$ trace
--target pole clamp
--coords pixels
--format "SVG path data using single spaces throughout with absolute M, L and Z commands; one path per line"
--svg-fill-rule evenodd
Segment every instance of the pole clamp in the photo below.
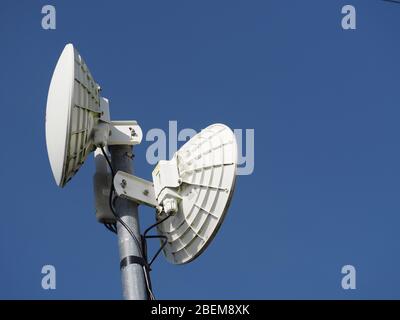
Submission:
M 142 257 L 132 255 L 123 258 L 120 263 L 120 269 L 122 269 L 132 264 L 138 264 L 142 266 L 143 267 L 147 267 L 147 264 L 144 258 Z

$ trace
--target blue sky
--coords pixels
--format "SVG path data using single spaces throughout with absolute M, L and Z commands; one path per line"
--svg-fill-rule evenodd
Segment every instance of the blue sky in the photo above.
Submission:
M 321 1 L 36 1 L 6 1 L 0 4 L 0 105 L 2 109 L 0 187 L 2 201 L 0 231 L 0 299 L 121 299 L 121 288 L 116 237 L 95 221 L 92 190 L 93 160 L 89 159 L 70 183 L 62 190 L 55 185 L 47 157 L 44 128 L 47 91 L 56 61 L 66 43 L 71 42 L 78 48 L 110 103 L 113 119 L 137 119 L 145 132 L 153 128 L 168 130 L 168 120 L 178 120 L 178 130 L 189 127 L 197 130 L 219 121 L 235 129 L 255 129 L 255 169 L 252 175 L 240 176 L 229 213 L 219 233 L 205 253 L 191 264 L 173 267 L 162 256 L 155 262 L 152 278 L 155 295 L 161 299 L 329 299 L 400 298 L 400 128 L 399 124 L 400 110 L 400 5 L 379 0 Z M 151 142 L 144 142 L 136 148 L 136 174 L 148 179 L 153 167 L 146 162 L 145 153 Z M 55 265 L 57 272 L 57 290 L 44 291 L 41 287 L 41 267 L 47 264 Z M 357 30 L 341 29 L 341 8 L 348 3 L 354 5 L 357 13 Z M 43 30 L 41 9 L 44 4 L 53 4 L 57 11 L 57 30 Z M 357 269 L 357 290 L 343 290 L 341 268 L 349 263 Z M 142 207 L 140 213 L 142 228 L 154 222 L 154 211 Z

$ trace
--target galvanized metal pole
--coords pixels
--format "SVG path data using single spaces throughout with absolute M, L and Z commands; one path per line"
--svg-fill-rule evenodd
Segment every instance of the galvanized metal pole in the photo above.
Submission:
M 125 300 L 148 300 L 147 289 L 143 267 L 137 263 L 136 257 L 142 256 L 137 244 L 123 225 L 117 222 L 119 250 L 121 261 L 127 262 L 121 269 L 123 296 Z M 119 198 L 115 202 L 115 209 L 116 213 L 122 220 L 133 232 L 137 239 L 141 242 L 138 213 L 138 204 L 125 199 Z M 108 146 L 111 156 L 111 160 L 115 173 L 120 170 L 133 175 L 133 160 L 132 147 L 125 145 Z

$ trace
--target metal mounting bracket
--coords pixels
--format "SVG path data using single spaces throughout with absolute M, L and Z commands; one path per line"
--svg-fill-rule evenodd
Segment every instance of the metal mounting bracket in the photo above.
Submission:
M 148 181 L 124 172 L 118 171 L 115 175 L 113 183 L 116 192 L 119 197 L 131 200 L 140 204 L 144 204 L 148 206 L 156 208 L 158 205 L 155 196 L 154 186 L 152 182 Z
M 107 142 L 108 145 L 136 145 L 141 143 L 143 136 L 142 130 L 136 121 L 110 121 L 110 135 Z
M 110 115 L 109 104 L 108 99 L 101 97 L 100 102 L 100 106 L 101 116 L 99 120 L 109 125 L 103 130 L 109 130 L 106 132 L 108 136 L 106 143 L 108 145 L 136 145 L 141 143 L 143 136 L 142 130 L 136 120 L 124 121 L 111 121 Z
M 97 141 L 96 145 L 102 145 L 107 144 L 104 148 L 108 154 L 108 145 L 132 145 L 139 144 L 141 141 L 143 136 L 141 128 L 136 121 L 110 121 L 109 100 L 103 97 L 100 97 L 100 107 L 101 115 L 100 119 L 101 123 L 97 127 L 97 129 L 94 134 L 94 140 Z M 114 223 L 116 220 L 110 208 L 109 201 L 110 188 L 112 181 L 107 162 L 100 148 L 97 148 L 94 153 L 96 170 L 93 180 L 96 215 L 97 220 L 102 223 Z

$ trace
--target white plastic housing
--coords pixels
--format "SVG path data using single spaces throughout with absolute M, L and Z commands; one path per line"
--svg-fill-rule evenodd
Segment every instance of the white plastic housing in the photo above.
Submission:
M 201 131 L 186 143 L 175 155 L 171 161 L 161 161 L 153 173 L 153 179 L 157 201 L 161 205 L 166 204 L 169 208 L 175 204 L 170 202 L 171 198 L 176 199 L 177 205 L 177 212 L 158 226 L 158 233 L 167 237 L 168 242 L 163 251 L 168 261 L 175 264 L 187 263 L 193 260 L 205 250 L 217 232 L 225 217 L 234 190 L 237 161 L 237 144 L 233 132 L 226 126 L 222 124 L 214 124 Z
M 67 44 L 64 49 L 58 61 L 52 77 L 51 83 L 49 88 L 46 111 L 46 141 L 49 159 L 53 174 L 57 185 L 63 187 L 75 174 L 84 162 L 90 152 L 94 151 L 93 138 L 93 131 L 98 122 L 101 115 L 100 108 L 99 86 L 94 80 L 88 68 L 80 55 L 74 48 L 72 44 Z
M 161 204 L 163 199 L 160 197 L 162 191 L 166 188 L 177 188 L 180 184 L 180 180 L 178 170 L 177 160 L 176 155 L 169 161 L 163 160 L 159 161 L 152 173 L 152 176 L 154 185 L 155 193 L 157 201 Z

